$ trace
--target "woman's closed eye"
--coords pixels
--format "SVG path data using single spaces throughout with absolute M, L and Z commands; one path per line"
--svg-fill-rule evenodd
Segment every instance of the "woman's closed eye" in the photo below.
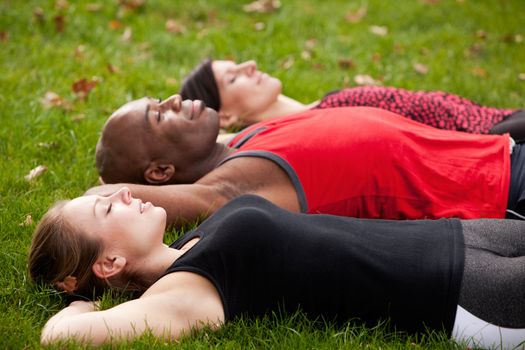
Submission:
M 112 207 L 112 203 L 111 202 L 108 206 L 106 213 L 107 216 L 111 211 Z

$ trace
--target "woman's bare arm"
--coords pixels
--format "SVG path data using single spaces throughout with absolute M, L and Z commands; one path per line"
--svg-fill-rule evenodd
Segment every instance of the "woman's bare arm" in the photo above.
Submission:
M 208 280 L 196 274 L 185 272 L 178 272 L 166 276 L 159 281 L 139 299 L 129 301 L 104 311 L 95 311 L 94 303 L 79 301 L 73 303 L 52 317 L 46 324 L 42 332 L 41 339 L 42 344 L 46 345 L 62 340 L 76 340 L 83 343 L 96 345 L 121 340 L 132 340 L 139 337 L 146 331 L 151 331 L 153 335 L 166 340 L 178 339 L 181 335 L 193 328 L 199 328 L 206 326 L 217 329 L 224 321 L 224 317 L 222 303 L 215 288 Z

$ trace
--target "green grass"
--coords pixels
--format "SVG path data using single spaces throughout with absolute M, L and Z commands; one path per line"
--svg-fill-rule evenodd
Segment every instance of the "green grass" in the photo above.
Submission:
M 1 0 L 0 5 L 0 206 L 0 348 L 37 348 L 40 330 L 47 319 L 64 305 L 56 293 L 28 282 L 26 270 L 27 253 L 35 223 L 23 224 L 28 214 L 36 222 L 51 203 L 60 198 L 76 196 L 98 181 L 94 163 L 94 149 L 100 128 L 111 111 L 128 100 L 146 95 L 166 97 L 177 91 L 183 76 L 204 57 L 256 59 L 262 69 L 282 79 L 285 93 L 304 102 L 313 101 L 332 89 L 354 85 L 353 76 L 367 73 L 389 85 L 413 89 L 436 89 L 454 92 L 484 104 L 502 107 L 525 107 L 525 82 L 517 77 L 525 71 L 525 2 L 521 0 L 452 0 L 432 1 L 414 0 L 392 1 L 374 0 L 346 1 L 285 0 L 278 11 L 268 14 L 246 14 L 241 2 L 233 0 L 203 1 L 150 0 L 135 10 L 126 9 L 116 0 L 69 1 L 68 6 L 62 8 L 59 1 L 29 1 Z M 381 328 L 370 330 L 348 327 L 341 329 L 305 320 L 300 314 L 286 318 L 270 318 L 254 322 L 236 322 L 215 333 L 203 331 L 182 340 L 178 346 L 185 348 L 388 348 L 454 348 L 441 334 L 416 340 L 388 334 Z M 86 100 L 78 99 L 70 87 L 76 80 L 94 77 L 99 81 Z M 47 91 L 53 91 L 68 103 L 68 107 L 45 108 L 41 101 Z M 367 15 L 358 24 L 345 21 L 345 13 L 356 10 L 361 6 L 367 6 Z M 133 344 L 134 348 L 166 347 L 170 346 L 146 336 Z M 31 183 L 23 177 L 37 165 L 47 165 L 48 171 Z M 182 34 L 166 32 L 167 19 L 174 19 L 186 29 Z M 369 32 L 371 24 L 388 27 L 387 36 L 378 36 Z M 316 39 L 309 60 L 301 56 L 309 39 Z M 427 64 L 429 72 L 423 75 L 414 71 L 414 63 Z M 64 32 L 57 31 L 55 18 L 64 18 Z M 350 59 L 354 68 L 342 67 L 339 62 Z M 126 28 L 131 28 L 131 38 L 123 40 Z M 89 10 L 93 3 L 101 5 L 96 12 Z M 254 29 L 259 21 L 266 27 L 260 31 Z M 287 69 L 284 64 L 293 59 L 294 64 Z M 119 23 L 118 28 L 112 29 L 109 23 Z M 116 67 L 117 72 L 109 71 L 108 66 Z

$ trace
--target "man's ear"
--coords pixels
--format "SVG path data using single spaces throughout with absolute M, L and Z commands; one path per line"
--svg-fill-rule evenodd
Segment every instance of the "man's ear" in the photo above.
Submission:
M 220 111 L 218 114 L 221 128 L 226 128 L 230 127 L 239 123 L 239 119 L 238 116 L 225 112 Z
M 173 164 L 159 164 L 155 162 L 151 162 L 147 169 L 146 169 L 144 173 L 144 177 L 148 183 L 153 184 L 161 184 L 170 182 L 173 177 L 175 173 L 175 168 Z
M 92 268 L 93 273 L 99 278 L 104 279 L 114 276 L 122 272 L 127 262 L 125 258 L 121 256 L 114 255 L 112 256 L 105 256 L 98 259 L 95 263 Z

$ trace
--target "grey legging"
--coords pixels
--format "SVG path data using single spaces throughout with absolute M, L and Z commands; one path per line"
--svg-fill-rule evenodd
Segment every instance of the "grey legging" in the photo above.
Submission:
M 459 305 L 471 313 L 486 321 L 503 327 L 516 328 L 525 328 L 525 221 L 488 219 L 466 220 L 462 221 L 465 244 L 465 265 L 459 301 Z

